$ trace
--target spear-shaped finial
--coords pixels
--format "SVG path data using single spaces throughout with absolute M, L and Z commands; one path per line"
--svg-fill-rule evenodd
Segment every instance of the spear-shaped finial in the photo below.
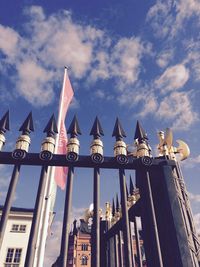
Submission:
M 94 136 L 94 139 L 98 139 L 101 137 L 99 136 L 104 136 L 104 133 L 99 120 L 97 116 L 96 117 L 94 123 L 90 132 L 91 133 L 89 134 Z
M 34 131 L 33 120 L 32 116 L 32 112 L 31 111 L 23 123 L 19 130 L 20 131 L 22 131 L 22 133 L 17 140 L 16 144 L 16 148 L 13 153 L 13 157 L 15 158 L 19 158 L 19 154 L 21 159 L 25 157 L 27 152 L 28 152 L 31 141 L 31 140 L 29 135 L 31 131 Z M 19 152 L 20 150 L 20 154 Z
M 136 153 L 136 157 L 145 157 L 145 156 L 150 157 L 151 155 L 151 148 L 148 143 L 148 140 L 146 132 L 144 130 L 140 124 L 139 121 L 137 121 L 135 134 L 134 138 L 135 140 L 135 144 L 137 149 Z M 146 157 L 144 164 L 146 164 L 147 165 L 146 161 L 147 159 Z M 147 164 L 151 164 L 153 163 L 151 161 L 148 162 L 151 162 Z
M 94 139 L 90 147 L 90 151 L 91 157 L 93 162 L 98 163 L 102 163 L 103 161 L 103 143 L 100 139 L 101 135 L 104 135 L 103 130 L 97 116 L 96 117 L 96 118 L 93 125 L 91 130 L 90 135 L 93 135 Z
M 3 134 L 8 130 L 8 131 L 10 130 L 9 121 L 9 109 L 3 116 L 1 120 L 0 121 L 0 133 Z
M 130 176 L 130 185 L 129 192 L 132 197 L 134 190 L 134 188 L 131 175 Z
M 137 121 L 135 133 L 134 139 L 136 140 L 137 138 L 139 142 L 140 142 L 144 140 L 148 140 L 146 132 L 144 130 L 138 120 Z
M 74 162 L 74 161 L 78 160 L 79 151 L 80 145 L 78 138 L 77 139 L 78 134 L 81 134 L 81 132 L 76 115 L 75 115 L 69 127 L 68 132 L 70 134 L 70 138 L 68 143 L 67 146 L 67 153 L 66 157 L 68 161 Z
M 118 118 L 119 117 L 117 117 L 113 131 L 112 136 L 115 136 L 116 137 L 116 141 L 118 141 L 122 140 L 123 137 L 126 137 L 125 131 L 124 131 L 120 122 Z
M 114 218 L 115 214 L 115 204 L 114 199 L 113 197 L 112 210 L 112 215 Z
M 58 131 L 56 121 L 54 115 L 55 114 L 53 114 L 47 124 L 43 132 L 46 133 L 47 133 L 47 137 L 43 140 L 41 149 L 40 158 L 43 160 L 50 160 L 52 157 L 53 152 L 54 154 L 55 146 L 55 140 L 54 135 L 59 132 Z
M 77 136 L 79 135 L 77 134 L 81 135 L 81 132 L 78 122 L 76 115 L 75 115 L 71 123 L 67 132 L 67 133 L 71 135 L 71 138 L 75 138 Z
M 47 133 L 47 137 L 54 137 L 55 134 L 58 133 L 57 125 L 56 122 L 54 114 L 53 114 L 47 124 L 43 132 L 46 133 Z
M 25 135 L 29 135 L 32 130 L 32 132 L 34 131 L 33 120 L 32 116 L 32 112 L 31 111 L 21 126 L 19 130 L 20 131 L 22 131 L 22 134 Z

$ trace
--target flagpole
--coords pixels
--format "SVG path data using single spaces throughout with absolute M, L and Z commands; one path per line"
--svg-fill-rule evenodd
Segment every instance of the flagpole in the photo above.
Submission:
M 57 186 L 54 178 L 55 174 L 55 168 L 54 166 L 49 169 L 45 193 L 43 201 L 43 208 L 42 215 L 40 221 L 40 231 L 37 238 L 37 248 L 38 248 L 36 260 L 35 258 L 34 263 L 34 267 L 43 267 L 45 252 L 46 241 L 48 233 L 49 221 L 51 213 L 53 213 L 53 209 L 54 207 L 57 189 Z M 61 111 L 63 108 L 63 104 L 64 104 L 62 100 L 64 96 L 64 90 L 66 82 L 67 74 L 67 67 L 65 67 L 64 74 L 62 90 L 61 92 L 60 99 L 57 125 L 58 129 L 60 129 L 62 117 Z M 55 141 L 55 153 L 57 152 L 59 139 L 59 134 L 57 134 Z

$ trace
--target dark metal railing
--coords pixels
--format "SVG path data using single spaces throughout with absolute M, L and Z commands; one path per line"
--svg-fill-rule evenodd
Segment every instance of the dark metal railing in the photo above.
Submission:
M 77 136 L 81 133 L 76 116 L 73 120 L 68 130 L 70 137 L 67 147 L 67 155 L 54 154 L 55 141 L 54 139 L 57 129 L 53 115 L 45 128 L 47 136 L 42 143 L 41 153 L 28 153 L 30 141 L 29 133 L 34 130 L 33 125 L 32 114 L 30 113 L 20 128 L 22 135 L 17 139 L 16 148 L 13 152 L 0 152 L 0 164 L 12 164 L 14 168 L 2 213 L 0 225 L 0 249 L 4 235 L 7 222 L 20 173 L 20 166 L 25 165 L 41 166 L 41 174 L 36 199 L 25 263 L 25 267 L 33 267 L 37 237 L 42 208 L 42 201 L 47 181 L 47 171 L 50 166 L 67 166 L 68 170 L 60 252 L 58 267 L 67 267 L 68 245 L 70 226 L 70 215 L 72 204 L 72 193 L 75 168 L 90 168 L 94 169 L 93 186 L 93 204 L 94 202 L 92 233 L 92 256 L 91 261 L 92 267 L 130 267 L 143 266 L 141 244 L 136 217 L 141 219 L 145 255 L 148 267 L 184 267 L 188 266 L 193 267 L 199 266 L 199 242 L 196 234 L 192 215 L 180 167 L 170 154 L 175 152 L 166 152 L 166 143 L 162 142 L 159 148 L 162 153 L 159 157 L 153 159 L 146 134 L 139 123 L 137 122 L 135 137 L 136 143 L 136 152 L 127 152 L 127 147 L 123 139 L 126 135 L 118 119 L 116 121 L 112 135 L 116 138 L 113 157 L 107 157 L 103 155 L 103 144 L 100 138 L 104 133 L 97 117 L 90 133 L 93 139 L 89 156 L 79 155 L 79 142 Z M 121 205 L 116 198 L 116 209 L 113 202 L 113 209 L 104 221 L 100 220 L 100 170 L 105 169 L 117 169 L 119 173 L 120 196 Z M 9 128 L 9 113 L 7 112 L 0 121 L 0 150 L 5 142 L 4 134 Z M 125 173 L 126 169 L 135 171 L 137 191 L 135 195 L 130 179 L 130 193 L 127 189 Z M 134 250 L 130 224 L 133 223 L 135 239 Z

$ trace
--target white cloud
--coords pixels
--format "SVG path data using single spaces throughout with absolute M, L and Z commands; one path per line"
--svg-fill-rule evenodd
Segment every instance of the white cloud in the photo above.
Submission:
M 179 64 L 171 67 L 168 67 L 165 71 L 155 82 L 156 87 L 160 89 L 162 94 L 164 94 L 170 91 L 176 90 L 183 87 L 185 85 L 189 78 L 189 71 L 183 64 Z
M 69 66 L 74 77 L 79 79 L 87 76 L 89 82 L 95 82 L 99 79 L 107 79 L 114 78 L 117 83 L 117 88 L 121 88 L 128 84 L 134 84 L 138 79 L 141 68 L 141 59 L 144 53 L 148 53 L 150 49 L 150 45 L 146 45 L 145 49 L 143 44 L 139 38 L 132 37 L 130 38 L 119 38 L 116 42 L 111 42 L 110 36 L 103 31 L 89 25 L 82 25 L 73 21 L 69 11 L 62 11 L 46 16 L 43 10 L 40 6 L 33 6 L 25 9 L 25 14 L 28 20 L 24 25 L 25 32 L 23 37 L 11 28 L 7 28 L 1 25 L 0 30 L 4 38 L 0 38 L 0 50 L 7 58 L 3 61 L 4 68 L 11 67 L 17 71 L 16 75 L 12 78 L 16 88 L 15 94 L 17 93 L 33 105 L 38 106 L 47 105 L 52 102 L 54 94 L 53 90 L 54 84 L 60 80 L 60 71 L 65 65 Z M 9 45 L 6 45 L 5 39 L 9 41 Z
M 102 51 L 101 51 L 96 55 L 95 62 L 96 64 L 94 66 L 91 70 L 90 77 L 89 76 L 90 81 L 95 82 L 99 79 L 108 79 L 110 75 L 109 74 L 109 56 L 106 52 Z
M 157 63 L 159 67 L 163 68 L 167 66 L 172 58 L 174 54 L 174 53 L 173 49 L 167 49 L 163 50 L 160 54 L 157 55 L 156 63 Z
M 62 223 L 61 221 L 58 221 L 54 222 L 51 231 L 52 229 L 52 234 L 47 239 L 46 246 L 44 263 L 44 267 L 48 267 L 52 265 L 55 261 L 59 255 L 60 250 L 61 236 L 62 227 Z
M 3 27 L 5 26 L 0 25 L 0 51 L 1 51 L 9 58 L 14 58 L 15 54 L 17 51 L 17 45 L 19 40 L 19 36 L 17 32 L 16 32 L 12 29 L 8 27 Z
M 16 78 L 16 85 L 18 89 L 19 94 L 23 96 L 27 101 L 34 105 L 38 106 L 43 105 L 47 105 L 52 102 L 52 101 L 54 94 L 52 89 L 53 85 L 51 72 L 46 70 L 46 69 L 41 67 L 38 63 L 32 60 L 31 60 L 27 60 L 20 63 L 16 65 L 16 68 L 18 72 L 18 78 Z
M 196 202 L 200 202 L 200 194 L 198 194 L 188 193 L 190 200 Z M 199 161 L 200 163 L 200 160 Z
M 172 24 L 172 16 L 171 18 L 170 13 L 172 6 L 172 1 L 170 0 L 166 0 L 165 2 L 158 0 L 157 0 L 156 4 L 152 6 L 149 10 L 147 14 L 147 23 L 151 23 L 151 25 L 154 31 L 153 33 L 157 36 L 162 38 L 166 37 L 169 33 L 170 31 L 170 27 Z
M 198 118 L 198 114 L 193 111 L 191 103 L 189 98 L 189 94 L 184 92 L 174 92 L 167 96 L 163 98 L 165 99 L 162 100 L 156 113 L 156 116 L 161 119 L 163 119 L 167 121 L 169 120 L 173 120 L 172 128 L 176 130 L 181 130 L 188 129 Z
M 184 60 L 184 64 L 190 67 L 191 68 L 191 72 L 192 80 L 195 81 L 199 82 L 200 80 L 200 52 L 199 54 L 200 49 L 200 45 L 199 40 L 195 40 L 191 39 L 184 42 L 184 48 L 186 51 L 186 57 Z
M 148 12 L 147 17 L 147 22 L 151 24 L 155 35 L 162 38 L 170 37 L 175 37 L 177 33 L 184 30 L 185 23 L 194 17 L 197 19 L 194 24 L 198 25 L 200 20 L 199 21 L 200 9 L 200 4 L 198 0 L 164 0 L 166 1 L 157 0 L 155 5 L 152 6 Z
M 200 234 L 200 213 L 198 213 L 194 215 L 194 220 L 196 228 L 198 234 Z
M 185 165 L 182 165 L 186 168 L 191 168 L 198 167 L 199 166 L 200 168 L 200 155 L 198 155 L 194 157 L 189 157 L 187 160 L 186 164 L 182 163 Z
M 125 38 L 121 38 L 115 46 L 111 55 L 111 61 L 110 65 L 111 73 L 112 75 L 120 78 L 122 82 L 122 83 L 131 84 L 135 83 L 138 79 L 138 76 L 140 72 L 141 63 L 140 61 L 141 57 L 144 52 L 144 47 L 139 38 L 130 38 L 132 39 Z
M 139 116 L 144 117 L 147 115 L 154 113 L 155 113 L 158 107 L 158 105 L 156 97 L 155 98 L 154 94 L 150 94 L 148 95 L 147 95 L 145 99 L 142 101 L 144 101 L 143 103 L 143 107 L 142 111 L 138 114 Z

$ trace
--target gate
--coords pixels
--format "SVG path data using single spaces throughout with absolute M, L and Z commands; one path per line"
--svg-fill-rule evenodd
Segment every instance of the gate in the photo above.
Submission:
M 116 140 L 114 147 L 114 157 L 103 156 L 103 144 L 100 138 L 104 133 L 97 116 L 90 133 L 94 137 L 91 146 L 90 155 L 79 155 L 79 145 L 78 136 L 81 132 L 75 115 L 68 130 L 70 137 L 67 147 L 67 155 L 53 154 L 55 143 L 54 135 L 58 132 L 54 116 L 51 117 L 44 130 L 47 136 L 42 143 L 41 153 L 29 153 L 30 133 L 34 130 L 31 112 L 20 128 L 21 134 L 16 143 L 16 149 L 11 152 L 0 152 L 0 164 L 12 164 L 14 167 L 1 218 L 0 227 L 0 247 L 1 247 L 10 210 L 19 177 L 21 165 L 28 165 L 41 166 L 40 179 L 35 204 L 32 224 L 26 256 L 25 267 L 32 267 L 35 255 L 35 250 L 42 205 L 42 199 L 47 181 L 47 171 L 50 166 L 68 166 L 68 170 L 61 243 L 58 267 L 67 267 L 67 260 L 70 213 L 72 204 L 72 193 L 74 172 L 76 168 L 90 168 L 94 169 L 93 186 L 93 201 L 94 205 L 92 231 L 92 267 L 123 267 L 131 267 L 142 266 L 140 239 L 138 232 L 137 216 L 141 218 L 142 230 L 147 267 L 199 267 L 200 245 L 195 230 L 193 219 L 188 197 L 180 167 L 175 157 L 175 153 L 182 153 L 182 157 L 187 157 L 187 146 L 183 141 L 179 141 L 180 146 L 177 148 L 172 146 L 172 132 L 168 129 L 165 137 L 163 132 L 159 132 L 160 143 L 158 147 L 159 151 L 159 157 L 152 157 L 147 135 L 141 125 L 137 122 L 135 134 L 135 150 L 129 149 L 123 140 L 126 135 L 118 119 L 116 121 L 112 135 Z M 118 198 L 115 206 L 113 201 L 112 221 L 101 222 L 99 213 L 100 205 L 100 169 L 118 169 L 119 177 L 121 204 L 121 211 L 120 213 Z M 126 170 L 135 170 L 136 184 L 140 197 L 135 200 L 132 194 L 128 196 L 126 182 Z M 5 143 L 5 133 L 9 128 L 9 111 L 0 120 L 0 151 Z M 136 241 L 137 259 L 134 258 L 130 225 L 133 221 Z M 131 192 L 135 188 L 130 180 Z

